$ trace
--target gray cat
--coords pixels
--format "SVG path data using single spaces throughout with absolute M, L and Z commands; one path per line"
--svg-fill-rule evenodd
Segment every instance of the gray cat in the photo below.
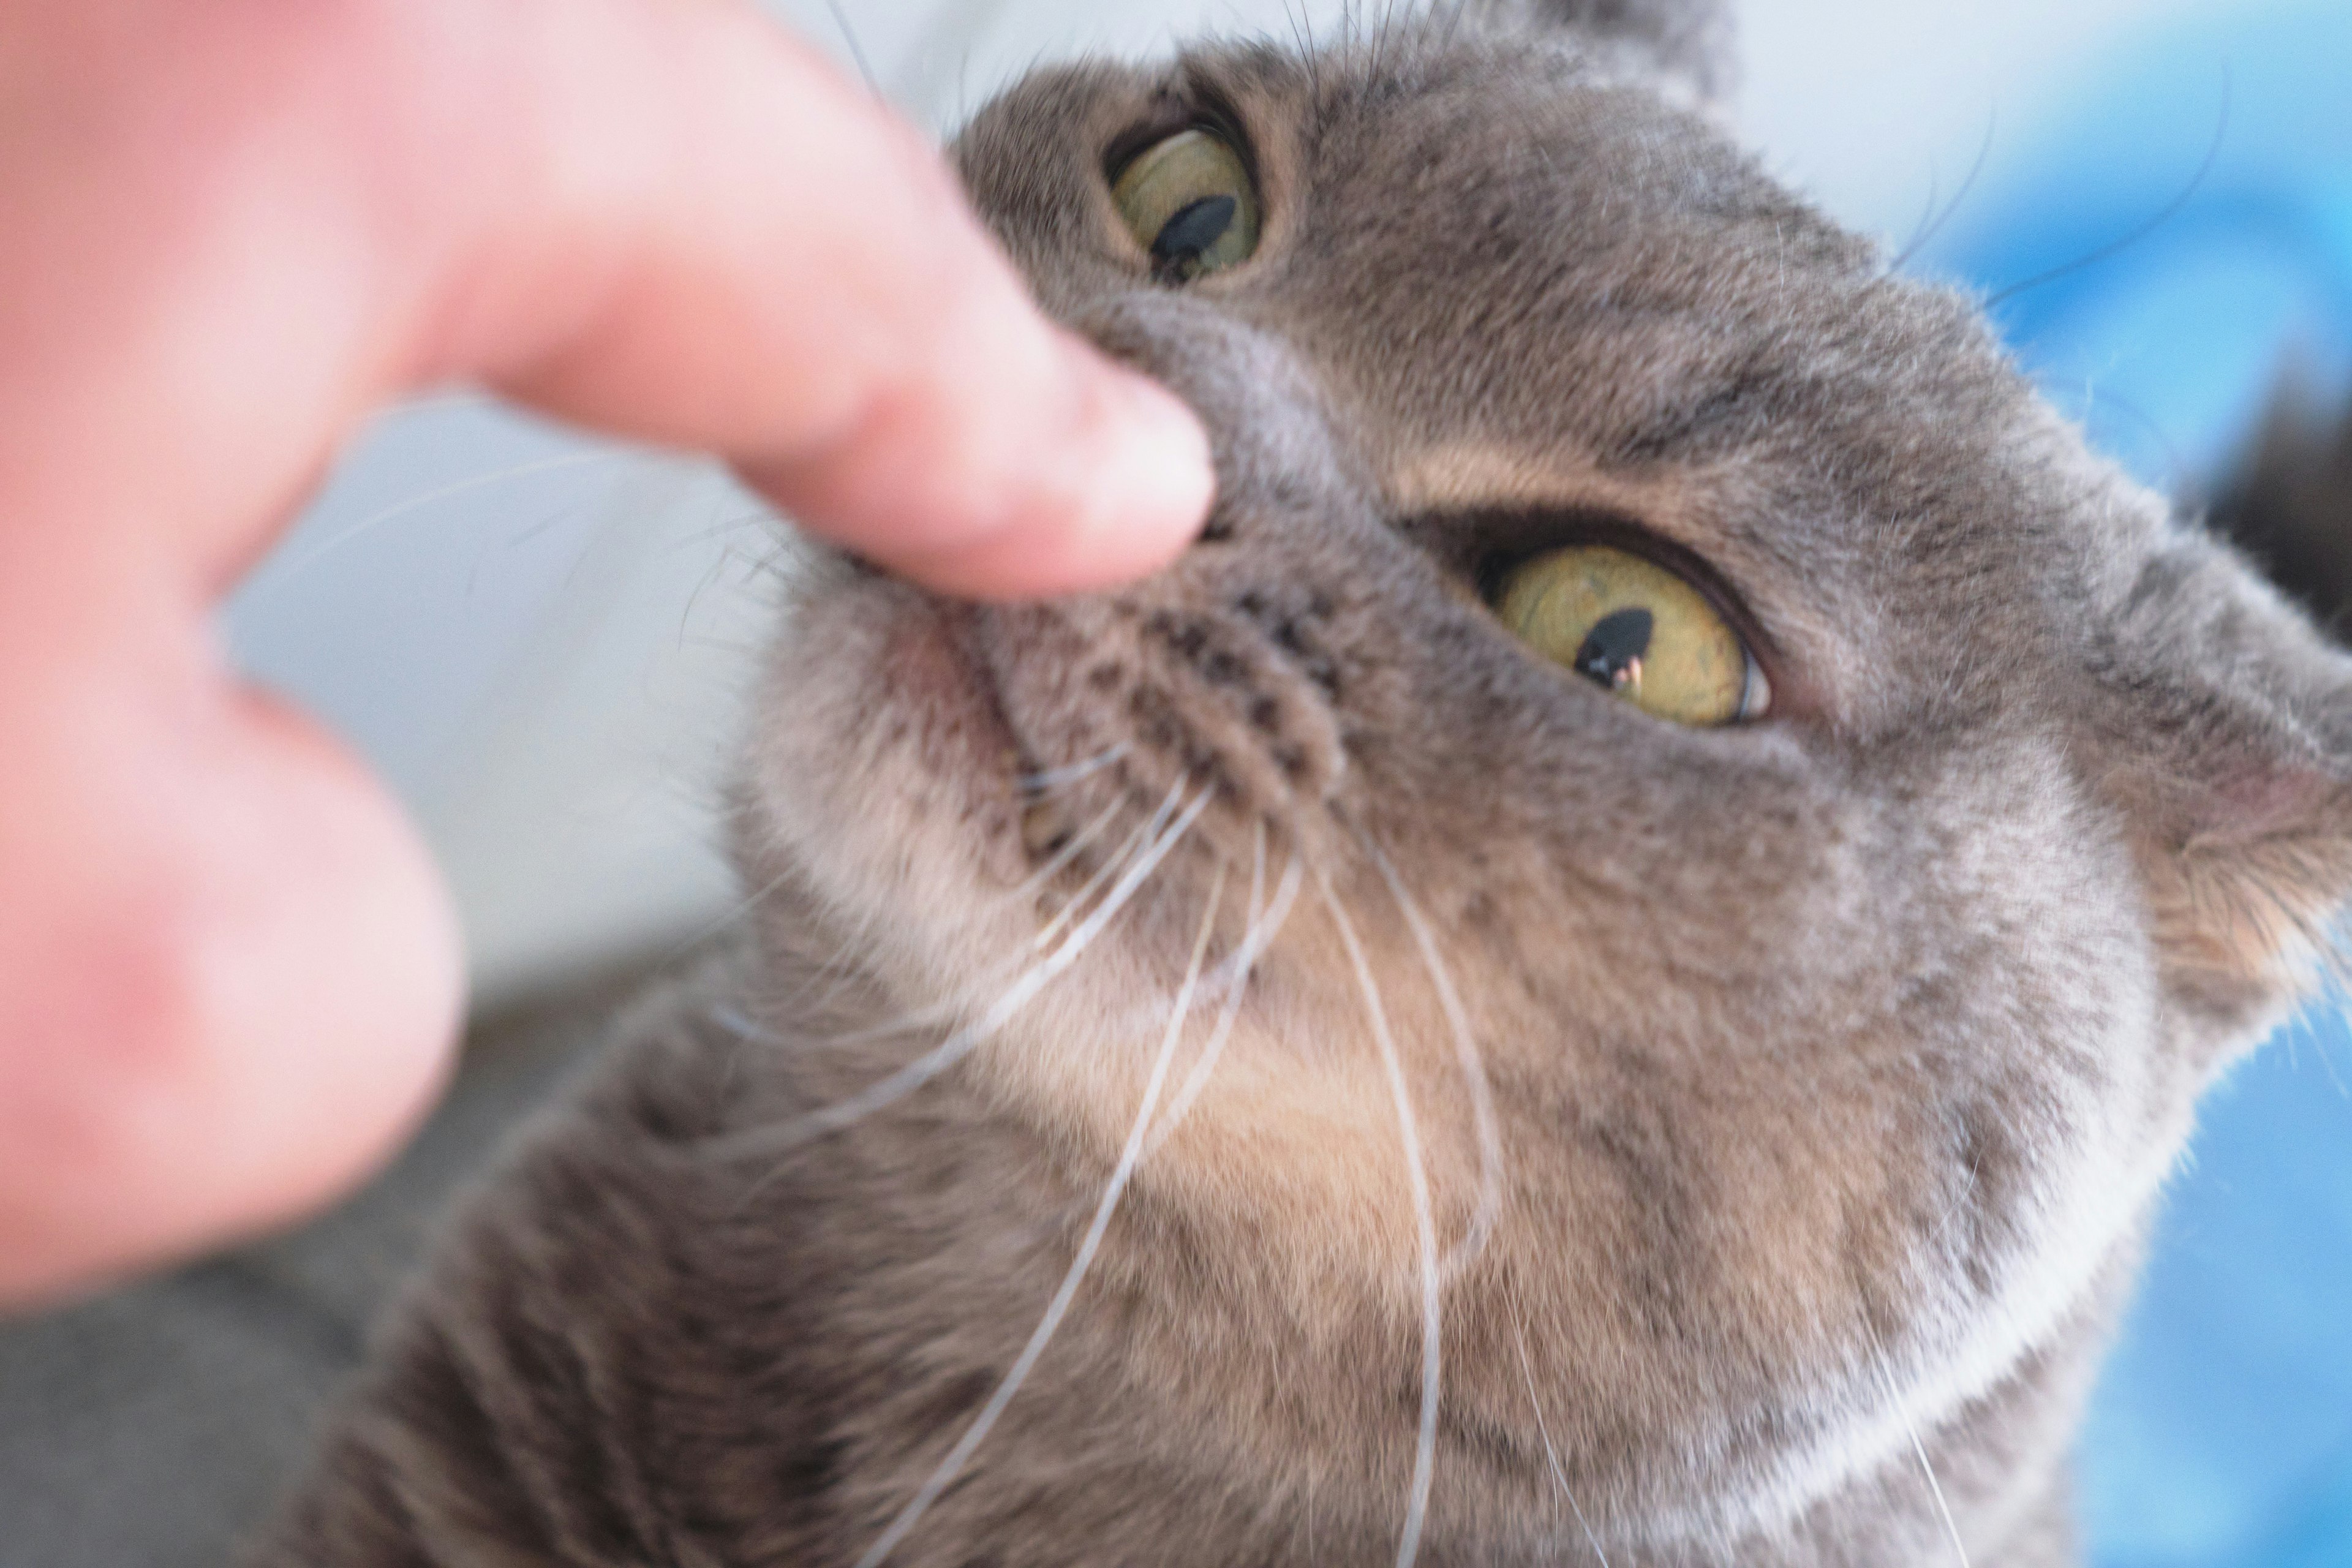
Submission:
M 2070 1435 L 2198 1091 L 2305 994 L 2352 881 L 2352 667 L 2231 551 L 2098 459 L 2019 377 L 1966 299 L 1889 276 L 1883 257 L 1770 183 L 1713 125 L 1721 18 L 1672 0 L 1493 1 L 1365 27 L 1318 52 L 1210 47 L 1159 71 L 1097 66 L 1038 74 L 979 115 L 954 152 L 979 207 L 1055 316 L 1179 389 L 1215 435 L 1222 500 L 1185 560 L 1131 591 L 1020 608 L 947 604 L 843 558 L 816 563 L 782 634 L 742 792 L 738 848 L 754 926 L 740 949 L 644 1005 L 593 1082 L 542 1125 L 452 1232 L 258 1561 L 268 1564 L 957 1565 L 2067 1563 Z

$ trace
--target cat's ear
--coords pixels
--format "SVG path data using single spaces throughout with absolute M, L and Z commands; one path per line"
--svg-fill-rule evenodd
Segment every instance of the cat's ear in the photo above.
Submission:
M 1630 51 L 1663 75 L 1684 86 L 1701 102 L 1719 102 L 1733 86 L 1732 30 L 1728 0 L 1482 0 L 1488 20 L 1500 26 L 1571 32 L 1603 47 Z
M 2195 528 L 2169 529 L 2116 585 L 2097 742 L 2102 786 L 2130 820 L 2161 961 L 2173 993 L 2206 1008 L 2218 1022 L 2256 1023 L 2309 986 L 2333 953 L 2337 919 L 2352 896 L 2352 658 L 2331 644 L 2236 552 Z

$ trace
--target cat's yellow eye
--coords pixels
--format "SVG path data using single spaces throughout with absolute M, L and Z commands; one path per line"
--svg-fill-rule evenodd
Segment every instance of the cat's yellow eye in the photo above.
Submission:
M 1496 611 L 1506 626 L 1538 653 L 1617 693 L 1651 714 L 1685 725 L 1712 726 L 1761 717 L 1769 706 L 1769 685 L 1740 637 L 1706 596 L 1682 577 L 1641 556 L 1598 544 L 1552 550 L 1516 566 L 1503 583 Z
M 1162 140 L 1132 159 L 1118 175 L 1112 192 L 1115 206 L 1129 228 L 1150 254 L 1157 272 L 1165 279 L 1183 282 L 1240 263 L 1257 248 L 1260 225 L 1259 201 L 1244 162 L 1234 148 L 1211 132 L 1193 128 Z

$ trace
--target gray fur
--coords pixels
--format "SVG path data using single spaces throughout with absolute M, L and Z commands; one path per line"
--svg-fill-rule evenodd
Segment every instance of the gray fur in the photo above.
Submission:
M 259 1562 L 270 1564 L 855 1564 L 925 1484 L 1030 1340 L 1113 1173 L 1203 917 L 1214 964 L 1295 852 L 1312 875 L 1239 1003 L 1230 1043 L 1191 1117 L 1139 1166 L 1065 1322 L 988 1438 L 888 1557 L 905 1566 L 1394 1562 L 1413 1501 L 1423 1382 L 1420 1225 L 1371 1009 L 1347 946 L 1360 941 L 1422 1142 L 1436 1242 L 1450 1252 L 1422 1563 L 1877 1564 L 1956 1561 L 2032 1568 L 2072 1563 L 2063 1455 L 2153 1197 L 2206 1082 L 2297 1000 L 2352 878 L 2352 667 L 2231 553 L 2120 477 L 2030 392 L 1965 299 L 1887 277 L 1880 256 L 1775 186 L 1703 121 L 1623 78 L 1613 42 L 1488 11 L 1396 27 L 1306 61 L 1265 47 L 1206 47 L 1167 69 L 1045 72 L 980 114 L 955 153 L 979 206 L 1056 316 L 1176 386 L 1213 431 L 1223 487 L 1211 534 L 1173 569 L 1127 592 L 1013 609 L 952 605 L 844 561 L 821 565 L 782 635 L 743 794 L 739 860 L 758 899 L 740 952 L 646 1005 L 594 1087 L 542 1129 L 457 1226 Z M 1670 728 L 1528 656 L 1477 601 L 1479 559 L 1586 525 L 1645 528 L 1706 563 L 1738 595 L 1780 700 L 1766 722 L 1717 732 Z M 1246 130 L 1268 204 L 1259 256 L 1181 290 L 1158 286 L 1108 205 L 1105 156 L 1135 128 L 1213 110 Z M 1036 931 L 1153 808 L 1204 789 L 1202 816 L 1085 954 L 995 1035 L 959 1035 L 1034 957 Z M 1450 984 L 1481 1061 L 1502 1156 L 1488 1205 L 1477 1090 L 1446 1008 Z M 948 1039 L 972 1048 L 906 1094 L 823 1121 Z M 1642 37 L 1683 38 L 1663 5 L 1570 8 Z M 1024 881 L 1089 824 L 1108 823 L 1041 891 Z M 1023 774 L 1114 759 L 1033 802 Z
M 1480 9 L 1485 21 L 1506 29 L 1556 28 L 1569 31 L 1586 47 L 1622 47 L 1635 52 L 1655 70 L 1696 89 L 1704 99 L 1720 98 L 1728 89 L 1733 73 L 1731 52 L 1732 23 L 1728 0 L 1453 0 Z

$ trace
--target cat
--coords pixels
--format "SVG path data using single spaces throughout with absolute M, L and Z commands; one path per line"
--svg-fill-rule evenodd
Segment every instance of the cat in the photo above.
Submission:
M 1965 296 L 1890 275 L 1884 255 L 1778 187 L 1719 128 L 1726 16 L 1701 0 L 1475 0 L 1364 25 L 1320 46 L 1207 45 L 1160 67 L 1044 69 L 979 113 L 951 151 L 977 207 L 1055 316 L 1183 395 L 1213 432 L 1221 499 L 1184 560 L 1126 591 L 1010 607 L 947 603 L 839 554 L 812 559 L 775 644 L 735 817 L 747 932 L 625 1018 L 604 1061 L 457 1220 L 255 1561 L 261 1564 L 2068 1564 L 2066 1458 L 2080 1406 L 2200 1089 L 2309 992 L 2352 881 L 2352 666 L 2230 545 L 2124 478 L 2032 393 Z M 2241 533 L 2283 539 L 2294 509 L 2247 505 Z

